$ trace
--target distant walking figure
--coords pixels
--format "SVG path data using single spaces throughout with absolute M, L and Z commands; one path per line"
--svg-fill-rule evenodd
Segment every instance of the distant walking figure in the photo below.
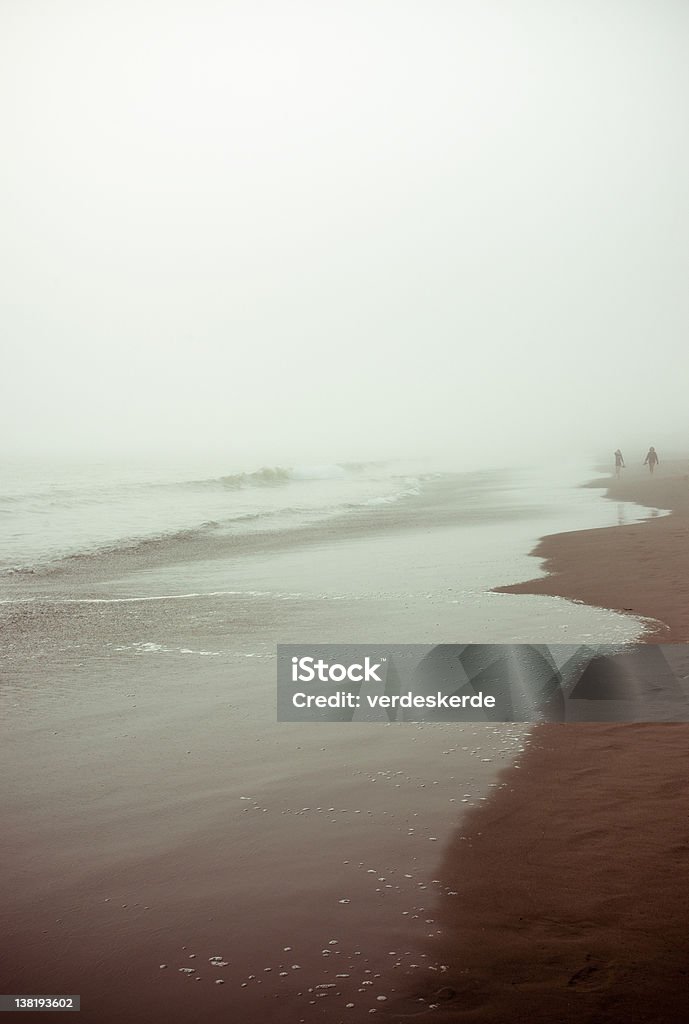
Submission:
M 649 470 L 652 475 L 656 465 L 659 464 L 659 459 L 655 449 L 653 446 L 651 446 L 646 456 L 644 461 L 644 465 L 648 464 Z
M 625 468 L 625 463 L 620 449 L 618 449 L 614 452 L 615 462 L 615 474 L 618 478 L 621 472 L 621 468 Z

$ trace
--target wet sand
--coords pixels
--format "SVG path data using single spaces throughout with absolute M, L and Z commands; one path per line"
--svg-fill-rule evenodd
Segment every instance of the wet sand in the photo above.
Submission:
M 571 724 L 537 726 L 519 763 L 502 775 L 503 786 L 488 804 L 471 812 L 448 846 L 439 875 L 445 886 L 458 892 L 455 902 L 438 901 L 443 934 L 431 948 L 447 966 L 440 985 L 434 982 L 416 990 L 416 1013 L 434 1004 L 433 1019 L 507 1024 L 514 1021 L 669 1024 L 689 1020 L 689 785 L 689 724 Z M 548 537 L 536 548 L 551 576 L 508 588 L 506 592 L 560 595 L 657 619 L 648 641 L 689 642 L 689 461 L 663 465 L 655 477 L 630 472 L 610 485 L 609 498 L 671 509 L 673 514 L 639 524 Z
M 518 754 L 526 729 L 520 725 L 303 725 L 276 722 L 274 641 L 308 637 L 453 636 L 457 608 L 413 597 L 404 608 L 398 601 L 217 595 L 177 600 L 65 601 L 62 581 L 58 598 L 2 606 L 0 623 L 6 635 L 2 685 L 4 740 L 0 753 L 2 841 L 0 992 L 82 995 L 81 1019 L 95 1024 L 240 1020 L 265 1024 L 369 1020 L 403 992 L 406 978 L 440 970 L 424 943 L 440 929 L 430 908 L 439 885 L 436 869 L 440 853 L 462 811 L 488 798 L 497 772 Z
M 689 1020 L 689 940 L 687 936 L 689 864 L 689 788 L 687 784 L 688 725 L 553 725 L 537 729 L 519 770 L 509 771 L 509 783 L 483 809 L 471 814 L 447 850 L 438 877 L 459 893 L 453 909 L 449 900 L 441 901 L 439 919 L 445 933 L 433 950 L 449 966 L 440 983 L 428 984 L 417 994 L 438 1005 L 432 1019 L 504 1023 L 511 1022 L 655 1022 L 667 1024 Z
M 61 706 L 48 716 L 44 705 L 24 714 L 2 760 L 10 765 L 3 778 L 2 991 L 81 994 L 83 1019 L 90 1022 L 223 1021 L 271 1022 L 360 1020 L 402 990 L 404 977 L 437 969 L 424 944 L 438 928 L 431 911 L 439 852 L 460 810 L 490 794 L 496 768 L 509 763 L 521 746 L 522 727 L 449 726 L 271 726 L 256 716 L 256 690 L 270 707 L 261 665 L 240 671 L 244 691 L 228 697 L 225 680 L 208 658 L 182 678 L 164 654 L 131 656 L 132 682 L 128 694 L 112 688 L 105 664 L 94 683 L 93 665 L 56 674 Z

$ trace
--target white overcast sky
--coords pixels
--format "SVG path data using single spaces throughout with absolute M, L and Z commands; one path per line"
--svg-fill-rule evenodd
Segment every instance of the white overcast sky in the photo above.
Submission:
M 445 454 L 497 464 L 560 450 L 643 453 L 649 443 L 689 450 L 689 5 L 683 0 L 208 0 L 3 0 L 0 4 L 1 236 L 2 361 L 0 426 L 6 451 L 64 452 L 227 452 L 230 463 Z

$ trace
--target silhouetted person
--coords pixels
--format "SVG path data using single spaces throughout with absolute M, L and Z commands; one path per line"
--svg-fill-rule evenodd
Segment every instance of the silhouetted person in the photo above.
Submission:
M 615 462 L 615 473 L 616 477 L 619 477 L 622 468 L 626 468 L 624 460 L 621 452 L 619 448 L 614 452 Z
M 644 461 L 644 465 L 648 464 L 649 470 L 652 475 L 656 465 L 659 464 L 659 459 L 655 449 L 652 445 L 648 452 Z

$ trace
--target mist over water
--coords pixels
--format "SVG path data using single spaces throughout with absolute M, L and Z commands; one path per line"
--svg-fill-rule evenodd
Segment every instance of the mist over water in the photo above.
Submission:
M 4 342 L 0 429 L 10 449 L 18 453 L 223 456 L 229 472 L 275 465 L 441 455 L 464 470 L 579 454 L 679 445 L 689 430 L 685 393 L 689 317 L 684 272 L 689 214 L 686 191 L 689 159 L 683 102 L 689 88 L 689 9 L 684 3 L 595 3 L 356 0 L 345 5 L 146 0 L 108 5 L 77 1 L 7 0 L 0 12 L 1 108 L 6 157 L 0 170 L 3 231 L 0 282 Z
M 176 544 L 191 540 L 208 544 L 197 552 L 199 558 L 233 554 L 212 547 L 228 538 L 237 542 L 252 535 L 268 539 L 278 531 L 293 539 L 311 528 L 329 525 L 332 540 L 345 535 L 354 522 L 376 536 L 386 530 L 442 527 L 449 520 L 467 524 L 476 534 L 482 517 L 490 527 L 503 522 L 509 549 L 515 547 L 514 520 L 520 520 L 565 529 L 611 524 L 620 514 L 593 492 L 576 487 L 594 474 L 590 463 L 565 460 L 552 465 L 466 472 L 451 470 L 443 460 L 399 460 L 350 463 L 308 463 L 225 472 L 227 465 L 214 459 L 140 460 L 50 460 L 33 458 L 0 461 L 3 485 L 0 497 L 0 570 L 11 573 L 51 565 L 62 558 L 135 549 L 141 543 L 169 543 L 169 560 L 175 560 Z M 527 549 L 539 533 L 538 524 L 528 529 L 521 542 Z M 635 518 L 641 511 L 630 506 L 629 517 Z
M 619 986 L 631 993 L 645 963 L 639 943 L 598 971 L 599 946 L 613 943 L 609 811 L 631 787 L 613 743 L 573 774 L 549 767 L 543 817 L 522 850 L 528 906 L 501 931 L 498 949 L 514 941 L 527 956 L 526 985 L 493 959 L 484 979 L 470 974 L 464 950 L 454 960 L 435 952 L 448 918 L 466 923 L 466 897 L 477 892 L 488 923 L 501 900 L 447 864 L 454 830 L 508 779 L 498 774 L 523 752 L 525 730 L 478 723 L 339 726 L 275 721 L 275 644 L 623 643 L 642 635 L 648 621 L 559 597 L 502 593 L 496 587 L 537 576 L 536 538 L 553 533 L 633 523 L 647 513 L 582 486 L 621 448 L 631 476 L 652 443 L 661 457 L 686 455 L 689 421 L 689 5 L 684 0 L 5 0 L 0 4 L 0 818 L 7 847 L 0 891 L 3 992 L 81 992 L 87 1022 L 369 1021 L 371 1011 L 410 1019 L 422 1009 L 416 994 L 436 992 L 446 1017 L 450 962 L 457 967 L 457 1013 L 496 1020 L 492 991 L 540 999 L 562 970 L 563 1007 L 577 1000 L 613 1014 Z M 556 869 L 578 850 L 604 850 L 600 868 L 579 872 L 587 890 L 604 893 L 599 933 L 594 913 L 568 927 L 570 906 L 539 919 L 540 864 L 551 850 Z M 560 860 L 550 820 L 573 784 L 585 796 L 573 840 Z M 642 801 L 621 825 L 637 828 L 645 798 L 670 821 L 680 780 L 658 801 L 660 773 L 641 780 Z M 681 963 L 663 928 L 638 939 L 667 978 Z M 650 545 L 625 561 L 631 575 L 662 589 Z M 501 812 L 477 831 L 477 856 L 489 872 L 491 832 Z M 662 821 L 662 851 L 673 854 L 667 893 L 675 893 L 677 852 Z M 651 896 L 670 860 L 650 861 Z M 533 950 L 541 950 L 542 979 L 535 981 Z
M 585 525 L 596 497 L 571 489 L 591 474 L 590 455 L 610 458 L 619 445 L 631 465 L 654 443 L 662 456 L 689 434 L 686 260 L 689 158 L 683 99 L 689 92 L 689 7 L 676 1 L 554 3 L 549 0 L 352 0 L 344 5 L 270 0 L 123 0 L 115 5 L 76 0 L 6 0 L 0 10 L 0 111 L 6 155 L 0 167 L 0 315 L 2 323 L 0 514 L 2 568 L 30 568 L 68 555 L 89 575 L 92 554 L 113 549 L 107 570 L 127 575 L 141 541 L 165 584 L 186 585 L 174 559 L 194 551 L 198 587 L 232 589 L 235 552 L 255 552 L 242 587 L 262 575 L 266 588 L 319 589 L 326 565 L 331 586 L 353 592 L 377 560 L 396 602 L 413 576 L 420 603 L 432 588 L 452 629 L 447 590 L 472 554 L 476 581 L 498 550 L 523 553 L 545 528 Z M 256 537 L 276 550 L 291 530 L 303 546 L 267 565 Z M 455 517 L 457 553 L 449 565 L 443 529 Z M 148 563 L 127 587 L 158 585 Z M 522 467 L 546 463 L 546 476 L 526 478 Z M 424 530 L 437 530 L 432 559 Z

